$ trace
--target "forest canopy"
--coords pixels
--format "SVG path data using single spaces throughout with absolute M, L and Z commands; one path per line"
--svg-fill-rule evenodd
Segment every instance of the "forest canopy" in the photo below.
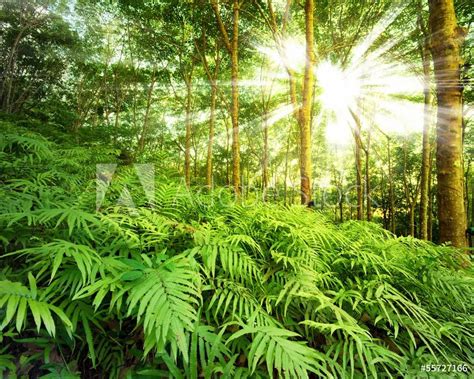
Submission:
M 0 375 L 7 377 L 216 378 L 376 378 L 471 374 L 474 366 L 473 272 L 471 261 L 474 232 L 474 8 L 469 0 L 13 0 L 0 0 Z

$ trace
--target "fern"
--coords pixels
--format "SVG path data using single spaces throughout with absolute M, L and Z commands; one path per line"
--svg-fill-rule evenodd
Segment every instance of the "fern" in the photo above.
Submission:
M 249 347 L 248 355 L 249 367 L 253 373 L 262 361 L 265 361 L 269 378 L 273 376 L 273 371 L 276 370 L 280 376 L 295 378 L 308 378 L 308 372 L 311 372 L 330 377 L 329 373 L 324 367 L 324 357 L 319 353 L 300 342 L 292 341 L 290 338 L 298 337 L 298 334 L 287 330 L 274 327 L 261 327 L 257 328 L 245 327 L 237 332 L 228 339 L 228 343 L 247 334 L 252 334 L 252 341 Z
M 246 378 L 293 377 L 376 378 L 417 376 L 421 364 L 440 361 L 473 364 L 474 335 L 473 268 L 463 267 L 459 253 L 452 248 L 403 237 L 399 239 L 375 224 L 352 221 L 336 226 L 322 215 L 300 206 L 283 207 L 275 204 L 235 203 L 226 191 L 197 194 L 162 176 L 155 181 L 154 202 L 144 192 L 132 167 L 118 167 L 100 210 L 96 211 L 95 167 L 84 168 L 84 163 L 109 159 L 115 152 L 110 149 L 59 146 L 38 135 L 10 125 L 0 140 L 0 195 L 4 201 L 0 203 L 0 339 L 6 348 L 0 349 L 0 372 L 13 377 L 22 365 L 15 352 L 24 352 L 45 376 L 91 372 L 94 376 L 119 377 L 171 376 L 178 378 Z M 125 185 L 136 207 L 132 209 L 115 204 Z M 29 354 L 31 343 L 43 352 Z
M 15 321 L 15 326 L 18 331 L 22 330 L 24 326 L 28 311 L 32 316 L 38 332 L 43 324 L 50 336 L 54 336 L 56 332 L 56 326 L 52 315 L 55 314 L 61 321 L 64 327 L 70 332 L 72 325 L 70 321 L 61 309 L 42 299 L 41 294 L 37 292 L 36 281 L 32 275 L 28 273 L 28 277 L 30 284 L 30 289 L 20 283 L 6 280 L 0 281 L 0 307 L 5 307 L 5 314 L 0 325 L 0 329 L 4 329 L 9 323 Z

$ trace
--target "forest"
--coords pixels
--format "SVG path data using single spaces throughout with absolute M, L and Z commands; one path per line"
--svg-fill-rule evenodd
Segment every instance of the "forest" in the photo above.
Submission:
M 468 378 L 474 373 L 474 271 L 472 264 L 474 233 L 474 7 L 472 0 L 0 0 L 0 378 L 355 378 Z

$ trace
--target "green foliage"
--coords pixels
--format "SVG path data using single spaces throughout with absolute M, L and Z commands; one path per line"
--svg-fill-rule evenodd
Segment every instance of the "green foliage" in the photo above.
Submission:
M 37 134 L 4 123 L 0 152 L 2 156 L 0 237 L 2 242 L 0 280 L 0 371 L 9 378 L 26 373 L 55 377 L 94 376 L 118 377 L 231 378 L 306 377 L 315 376 L 341 378 L 414 376 L 426 362 L 474 363 L 473 271 L 462 266 L 463 260 L 454 249 L 409 238 L 397 238 L 375 224 L 352 221 L 336 226 L 322 215 L 299 206 L 286 207 L 257 203 L 235 203 L 220 193 L 196 194 L 161 178 L 156 180 L 154 204 L 150 204 L 132 169 L 119 167 L 106 194 L 104 205 L 96 212 L 95 162 L 110 162 L 114 155 L 65 145 L 60 147 Z M 129 189 L 136 209 L 115 204 L 125 184 Z

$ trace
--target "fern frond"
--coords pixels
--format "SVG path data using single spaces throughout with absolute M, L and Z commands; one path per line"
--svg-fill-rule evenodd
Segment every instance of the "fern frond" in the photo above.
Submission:
M 317 351 L 308 347 L 304 343 L 291 340 L 291 338 L 298 338 L 298 334 L 287 330 L 274 327 L 261 327 L 257 328 L 245 327 L 231 336 L 226 342 L 229 343 L 248 334 L 252 334 L 252 341 L 249 347 L 248 355 L 249 367 L 253 373 L 262 362 L 266 363 L 268 375 L 272 377 L 275 369 L 278 373 L 279 377 L 298 378 L 308 378 L 308 371 L 329 378 L 333 377 L 325 367 L 325 357 Z
M 38 297 L 38 291 L 36 287 L 36 282 L 33 276 L 29 273 L 30 289 L 18 282 L 13 282 L 6 280 L 0 281 L 0 308 L 5 308 L 5 315 L 0 325 L 0 329 L 4 329 L 7 325 L 15 319 L 15 327 L 20 332 L 23 328 L 28 314 L 27 310 L 32 316 L 38 332 L 43 324 L 48 332 L 53 337 L 56 332 L 56 326 L 52 314 L 54 314 L 59 318 L 66 329 L 70 332 L 72 327 L 71 322 L 61 309 Z

